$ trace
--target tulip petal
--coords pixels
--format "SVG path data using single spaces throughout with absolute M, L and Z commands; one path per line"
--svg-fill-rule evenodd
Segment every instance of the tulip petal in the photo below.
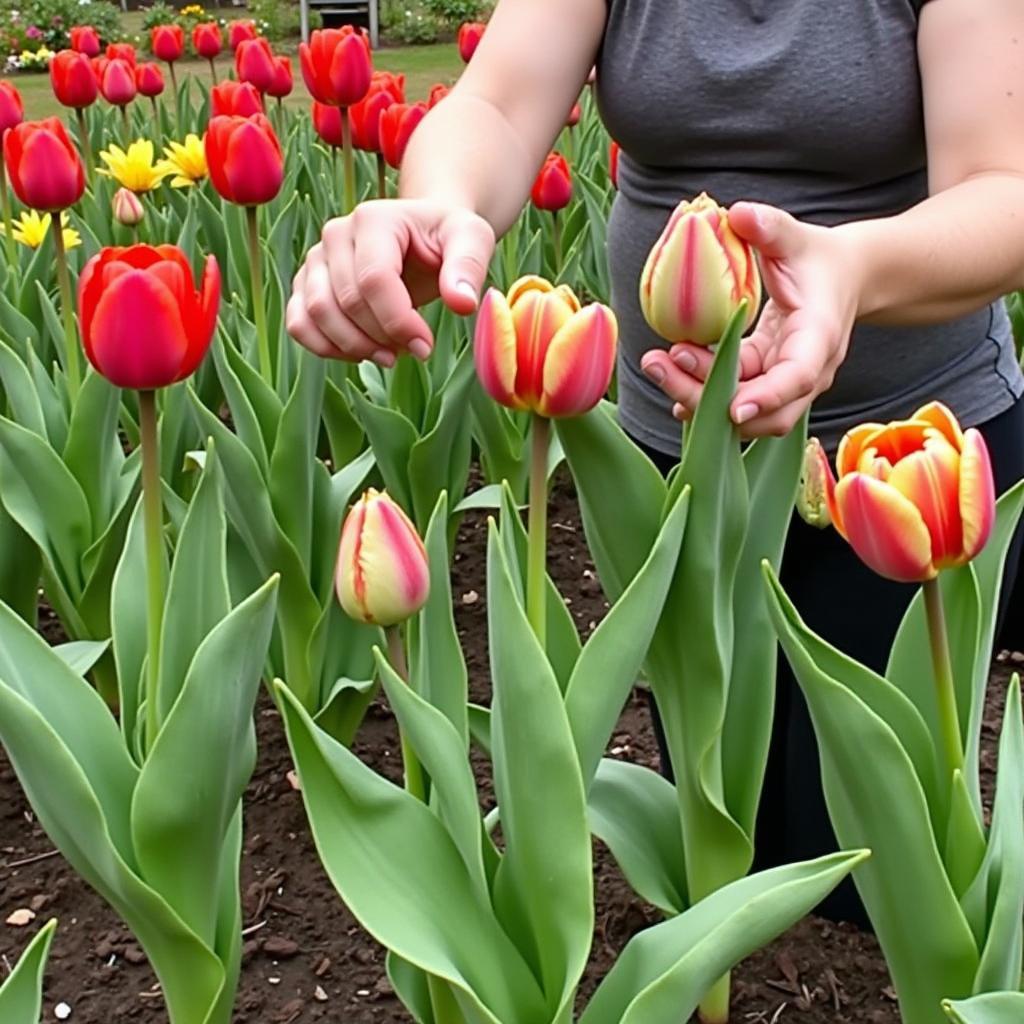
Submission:
M 206 260 L 201 283 L 201 293 L 195 300 L 197 314 L 194 320 L 186 321 L 189 348 L 178 376 L 179 381 L 189 377 L 198 367 L 207 353 L 216 328 L 221 289 L 221 276 L 216 259 L 211 253 Z
M 548 346 L 543 368 L 543 386 L 538 411 L 541 415 L 555 418 L 579 415 L 594 407 L 606 393 L 614 370 L 617 336 L 617 323 L 612 309 L 595 302 L 573 316 L 557 332 Z
M 995 517 L 995 488 L 990 457 L 987 446 L 981 433 L 972 427 L 963 434 L 963 447 L 960 462 L 960 480 L 959 491 L 960 513 L 963 525 L 963 547 L 965 560 L 971 560 L 983 549 L 991 534 Z
M 553 337 L 577 312 L 558 288 L 547 291 L 527 288 L 511 305 L 517 346 L 515 391 L 520 401 L 533 409 L 541 399 L 544 388 L 544 368 L 548 347 Z
M 365 516 L 366 500 L 360 500 L 354 505 L 344 521 L 341 536 L 335 576 L 336 592 L 343 609 L 348 616 L 358 621 L 366 621 L 365 598 L 365 583 L 360 569 L 359 550 Z
M 872 437 L 884 428 L 883 424 L 873 423 L 865 423 L 854 428 L 847 432 L 840 441 L 837 454 L 837 471 L 840 477 L 857 470 L 862 452 Z
M 848 541 L 858 556 L 874 571 L 887 578 L 901 582 L 918 582 L 934 578 L 938 573 L 932 561 L 931 540 L 923 518 L 915 505 L 890 485 L 864 474 L 856 472 L 843 477 L 837 485 L 835 498 Z
M 943 403 L 935 401 L 924 406 L 915 412 L 911 418 L 912 420 L 929 424 L 939 431 L 959 452 L 963 446 L 963 433 L 957 420 L 950 410 Z
M 520 407 L 515 396 L 517 346 L 516 341 L 516 332 L 511 309 L 503 294 L 493 287 L 486 292 L 481 302 L 477 318 L 474 339 L 474 361 L 481 385 L 492 398 L 503 405 L 515 408 Z

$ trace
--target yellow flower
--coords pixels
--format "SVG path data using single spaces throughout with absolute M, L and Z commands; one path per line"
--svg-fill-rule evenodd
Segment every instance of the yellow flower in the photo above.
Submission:
M 191 187 L 207 177 L 208 171 L 203 141 L 195 133 L 188 133 L 183 144 L 172 140 L 164 149 L 165 159 L 161 160 L 157 166 L 165 176 L 173 176 L 170 183 L 173 187 Z
M 152 142 L 145 140 L 137 140 L 128 146 L 127 152 L 114 144 L 110 145 L 109 150 L 101 151 L 100 157 L 108 167 L 99 169 L 99 173 L 116 180 L 119 184 L 135 193 L 143 193 L 154 189 L 169 172 L 160 164 L 154 164 L 154 148 Z
M 21 216 L 12 222 L 12 237 L 18 242 L 32 249 L 36 249 L 44 242 L 51 227 L 52 219 L 50 212 L 41 216 L 36 210 L 21 213 Z M 62 231 L 65 250 L 81 245 L 81 238 L 75 229 L 65 226 Z M 61 225 L 67 225 L 67 213 L 61 213 Z M 0 223 L 0 234 L 4 233 L 4 227 Z

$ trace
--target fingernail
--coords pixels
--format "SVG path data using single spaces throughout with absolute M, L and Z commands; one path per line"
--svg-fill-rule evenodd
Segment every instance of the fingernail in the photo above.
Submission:
M 697 367 L 697 360 L 695 356 L 692 352 L 686 350 L 682 350 L 672 356 L 675 363 L 678 367 L 686 372 L 693 372 Z
M 663 383 L 666 375 L 663 367 L 657 362 L 642 366 L 643 373 L 654 383 L 658 385 Z
M 753 403 L 744 403 L 735 410 L 733 418 L 736 424 L 743 424 L 754 418 L 759 413 L 759 407 Z
M 430 344 L 422 338 L 417 338 L 410 341 L 407 347 L 410 354 L 420 361 L 425 361 L 430 355 L 432 350 Z
M 672 410 L 672 415 L 677 420 L 682 420 L 684 416 L 684 408 L 681 403 L 674 403 Z
M 379 349 L 373 353 L 371 358 L 374 363 L 383 368 L 390 368 L 394 366 L 395 362 L 395 356 L 393 352 L 383 349 Z
M 476 303 L 478 300 L 477 291 L 471 283 L 465 280 L 461 280 L 455 285 L 455 290 L 460 294 Z

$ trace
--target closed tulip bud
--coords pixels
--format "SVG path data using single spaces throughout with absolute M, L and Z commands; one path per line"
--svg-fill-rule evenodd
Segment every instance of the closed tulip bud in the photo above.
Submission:
M 480 305 L 474 338 L 474 359 L 480 383 L 492 398 L 511 409 L 528 410 L 550 418 L 577 416 L 594 407 L 606 393 L 614 370 L 617 339 L 617 322 L 610 308 L 598 303 L 583 307 L 571 289 L 564 285 L 556 287 L 542 278 L 529 276 L 516 281 L 506 296 L 496 289 L 488 290 Z
M 240 205 L 251 206 L 268 202 L 278 194 L 283 180 L 283 156 L 280 144 L 268 119 L 261 113 L 247 118 L 220 116 L 210 119 L 205 138 L 205 149 L 210 179 L 218 193 L 227 200 Z
M 825 452 L 817 438 L 810 438 L 806 444 L 803 466 L 797 494 L 796 508 L 799 515 L 808 524 L 821 530 L 831 525 L 831 516 L 829 510 L 829 495 L 831 470 Z
M 136 97 L 138 90 L 135 75 L 135 66 L 120 58 L 112 58 L 105 61 L 102 65 L 100 84 L 100 90 L 105 99 L 110 103 L 117 106 L 125 106 Z
M 214 256 L 208 256 L 199 289 L 195 285 L 191 265 L 183 252 L 173 245 L 137 245 L 125 248 L 104 248 L 86 264 L 79 280 L 78 292 L 83 344 L 88 359 L 96 370 L 118 387 L 148 390 L 166 386 L 191 376 L 206 355 L 215 329 L 220 295 L 220 273 Z
M 230 48 L 235 51 L 241 42 L 258 38 L 258 31 L 254 21 L 246 19 L 232 20 L 228 25 L 228 35 Z
M 350 26 L 344 28 L 313 31 L 309 44 L 300 44 L 299 53 L 303 78 L 312 97 L 322 103 L 348 107 L 362 99 L 369 91 L 372 70 L 369 40 L 365 33 Z
M 22 98 L 17 88 L 9 80 L 4 79 L 0 81 L 0 139 L 2 139 L 6 131 L 21 123 L 24 119 L 24 107 Z
M 396 169 L 400 167 L 411 135 L 428 111 L 427 105 L 422 102 L 414 104 L 392 104 L 381 113 L 379 121 L 380 150 L 389 166 Z
M 450 91 L 450 87 L 442 83 L 436 83 L 430 90 L 428 97 L 428 107 L 431 109 L 438 103 L 449 95 Z
M 157 59 L 171 64 L 181 59 L 184 53 L 185 40 L 183 28 L 175 23 L 152 27 L 150 39 L 152 53 Z
M 848 432 L 840 444 L 837 457 L 838 483 L 826 463 L 826 492 L 831 522 L 863 561 L 878 574 L 900 582 L 922 582 L 935 578 L 941 570 L 961 566 L 978 555 L 990 537 L 995 515 L 995 491 L 991 464 L 984 438 L 975 428 L 962 431 L 954 415 L 941 403 L 932 403 L 916 411 L 910 419 L 884 425 L 867 423 Z
M 612 140 L 610 144 L 608 161 L 609 171 L 609 178 L 613 187 L 618 189 L 618 180 L 619 160 L 621 149 L 618 143 Z
M 467 63 L 471 60 L 482 38 L 486 27 L 485 23 L 473 22 L 468 22 L 460 25 L 457 35 L 457 45 L 461 59 Z
M 52 117 L 36 122 L 23 122 L 7 131 L 3 139 L 3 156 L 14 192 L 24 205 L 34 209 L 52 212 L 71 206 L 82 196 L 85 186 L 84 168 L 78 154 L 59 118 Z
M 66 107 L 80 109 L 90 106 L 98 97 L 98 85 L 89 59 L 85 54 L 72 50 L 65 50 L 56 54 L 50 63 L 49 70 L 52 88 L 57 101 Z
M 230 80 L 226 80 L 212 87 L 210 94 L 211 100 L 211 116 L 238 116 L 245 117 L 264 113 L 263 102 L 259 93 L 253 85 Z
M 706 346 L 718 342 L 733 315 L 744 300 L 748 303 L 745 328 L 752 324 L 759 311 L 761 284 L 753 249 L 729 227 L 727 211 L 703 192 L 696 200 L 680 202 L 647 259 L 640 281 L 640 304 L 647 322 L 656 333 L 669 342 L 689 342 Z
M 75 26 L 70 29 L 70 48 L 90 58 L 100 55 L 101 50 L 101 44 L 99 35 L 93 26 Z
M 135 73 L 137 90 L 141 95 L 151 98 L 161 95 L 165 88 L 165 84 L 161 68 L 156 62 L 146 62 L 136 66 Z
M 281 99 L 290 95 L 293 90 L 293 79 L 292 66 L 289 57 L 277 54 L 274 58 L 274 77 L 270 87 L 267 91 L 268 95 Z
M 553 152 L 546 159 L 531 189 L 531 199 L 535 207 L 541 210 L 556 212 L 566 207 L 571 200 L 573 192 L 572 179 L 567 161 L 561 154 Z
M 580 103 L 575 103 L 571 109 L 566 122 L 566 127 L 572 128 L 578 124 L 582 116 L 582 111 Z
M 387 494 L 370 488 L 353 506 L 346 517 L 341 534 L 335 580 L 338 599 L 346 614 L 358 621 L 385 627 L 396 625 L 410 618 L 423 607 L 429 594 L 429 568 L 424 545 L 415 527 L 404 512 Z
M 250 40 L 243 40 L 235 51 L 235 61 L 236 73 L 239 81 L 250 83 L 261 93 L 269 93 L 275 79 L 274 55 L 269 42 L 263 37 Z
M 137 53 L 135 48 L 132 44 L 126 43 L 112 43 L 107 45 L 106 56 L 108 60 L 119 59 L 125 61 L 133 67 L 137 64 Z
M 223 48 L 223 40 L 220 28 L 216 22 L 197 23 L 192 30 L 192 43 L 193 49 L 197 56 L 207 60 L 212 60 L 220 54 Z
M 353 146 L 365 152 L 380 153 L 380 115 L 395 102 L 386 90 L 371 90 L 366 97 L 348 109 Z M 341 142 L 333 142 L 330 138 L 336 138 L 342 127 L 341 109 L 314 103 L 318 110 L 319 123 L 325 130 L 317 129 L 323 139 L 333 145 L 341 145 Z M 333 116 L 327 112 L 333 111 Z M 316 115 L 313 122 L 317 122 Z
M 144 218 L 144 209 L 141 202 L 136 194 L 127 188 L 121 186 L 114 195 L 112 202 L 112 212 L 116 221 L 125 226 L 133 227 L 139 224 Z
M 315 131 L 323 142 L 330 146 L 340 148 L 344 143 L 344 133 L 342 117 L 342 112 L 341 108 L 325 105 L 313 99 L 311 107 L 311 116 Z M 363 104 L 358 104 L 349 109 L 352 116 L 353 134 L 353 142 L 357 145 L 354 127 L 355 123 L 355 111 Z

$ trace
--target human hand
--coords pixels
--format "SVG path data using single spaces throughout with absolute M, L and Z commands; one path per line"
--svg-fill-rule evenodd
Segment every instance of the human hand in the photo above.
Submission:
M 731 406 L 731 417 L 745 436 L 784 435 L 792 429 L 815 398 L 829 388 L 846 354 L 860 296 L 856 270 L 838 229 L 806 224 L 775 207 L 743 202 L 731 207 L 728 220 L 735 233 L 757 249 L 764 287 L 768 297 L 755 326 L 741 348 L 740 383 Z M 668 350 L 651 350 L 641 360 L 642 371 L 676 402 L 673 413 L 678 419 L 689 419 L 694 414 L 714 353 L 702 346 L 682 342 Z
M 382 366 L 393 366 L 397 355 L 407 351 L 417 358 L 426 360 L 433 348 L 433 335 L 417 307 L 439 296 L 456 313 L 466 315 L 475 311 L 496 240 L 489 224 L 470 210 L 422 200 L 383 200 L 363 203 L 350 215 L 327 221 L 320 242 L 310 250 L 293 283 L 293 291 L 286 310 L 286 329 L 297 341 L 318 355 L 353 361 L 370 359 Z

